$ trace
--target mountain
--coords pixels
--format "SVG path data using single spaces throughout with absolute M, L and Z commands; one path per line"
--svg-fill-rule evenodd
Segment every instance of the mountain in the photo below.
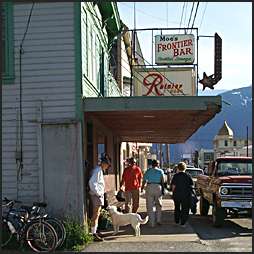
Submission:
M 182 154 L 189 154 L 193 152 L 202 148 L 207 149 L 213 149 L 213 139 L 214 137 L 222 126 L 225 120 L 226 120 L 229 126 L 233 130 L 234 138 L 247 138 L 247 125 L 248 127 L 248 135 L 250 140 L 252 136 L 252 86 L 248 86 L 223 92 L 218 95 L 222 95 L 222 108 L 220 113 L 219 113 L 204 126 L 200 127 L 184 144 L 180 144 L 170 145 L 170 150 L 171 162 L 180 162 Z
M 216 89 L 213 90 L 209 89 L 210 90 L 207 89 L 203 91 L 202 90 L 198 90 L 198 96 L 213 96 L 221 94 L 227 91 L 228 90 Z

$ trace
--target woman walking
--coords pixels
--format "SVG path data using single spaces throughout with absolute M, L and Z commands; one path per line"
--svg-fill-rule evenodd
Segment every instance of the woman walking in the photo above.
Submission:
M 152 168 L 147 169 L 147 170 L 144 175 L 141 189 L 141 193 L 143 191 L 145 184 L 146 186 L 146 203 L 147 211 L 149 218 L 149 223 L 151 227 L 155 227 L 155 220 L 158 225 L 161 225 L 161 221 L 162 199 L 162 187 L 164 183 L 163 172 L 163 170 L 158 167 L 160 163 L 156 160 L 152 160 Z M 155 218 L 155 214 L 153 210 L 154 204 L 156 208 L 156 221 Z
M 183 227 L 184 226 L 188 219 L 189 215 L 190 204 L 191 198 L 191 194 L 192 190 L 193 182 L 190 175 L 184 172 L 186 168 L 186 164 L 184 162 L 180 162 L 178 165 L 178 173 L 176 173 L 173 177 L 171 184 L 172 187 L 173 197 L 175 207 L 174 214 L 175 223 L 178 224 L 180 223 Z

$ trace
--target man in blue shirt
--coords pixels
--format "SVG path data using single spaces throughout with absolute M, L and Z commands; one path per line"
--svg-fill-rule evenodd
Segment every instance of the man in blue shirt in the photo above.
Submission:
M 144 175 L 141 190 L 142 192 L 146 184 L 146 203 L 147 211 L 149 218 L 149 223 L 151 227 L 155 227 L 155 213 L 156 213 L 156 221 L 158 225 L 161 225 L 161 221 L 162 199 L 162 185 L 164 184 L 163 171 L 163 170 L 158 167 L 159 165 L 159 161 L 157 160 L 153 160 L 152 163 L 152 168 L 148 168 Z M 156 210 L 156 211 L 154 214 L 153 208 L 155 204 Z

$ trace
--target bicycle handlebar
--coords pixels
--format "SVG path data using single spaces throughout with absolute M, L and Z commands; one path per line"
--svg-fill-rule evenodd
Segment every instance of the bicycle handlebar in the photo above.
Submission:
M 15 199 L 9 200 L 9 199 L 5 197 L 4 200 L 1 201 L 7 203 L 1 206 L 4 206 L 11 207 L 16 203 L 22 203 L 22 201 L 14 200 Z

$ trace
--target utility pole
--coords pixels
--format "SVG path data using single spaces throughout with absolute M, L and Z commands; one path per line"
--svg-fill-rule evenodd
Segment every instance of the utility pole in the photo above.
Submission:
M 248 125 L 247 127 L 247 143 L 246 141 L 247 145 L 247 151 L 246 149 L 247 153 L 247 158 L 248 156 Z
M 135 61 L 136 61 L 135 57 L 136 55 L 135 50 L 136 44 L 135 46 L 136 34 L 136 4 L 134 1 L 134 9 L 133 7 L 134 11 L 134 19 L 133 24 L 134 28 L 132 32 L 132 36 L 131 45 L 132 49 L 131 64 L 131 79 L 130 92 L 130 96 L 133 96 L 133 89 L 134 91 L 133 87 L 134 85 L 133 76 L 133 65 L 135 65 Z
M 160 142 L 159 147 L 159 157 L 160 163 L 160 167 L 163 167 L 162 162 L 162 145 Z
M 170 160 L 170 146 L 169 148 L 170 144 L 166 144 L 166 161 L 168 165 L 169 168 Z

